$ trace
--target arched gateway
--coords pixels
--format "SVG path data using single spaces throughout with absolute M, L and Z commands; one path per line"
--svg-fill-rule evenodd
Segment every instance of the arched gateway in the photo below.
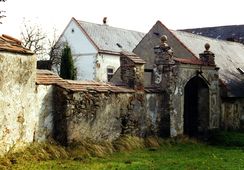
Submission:
M 196 76 L 191 79 L 188 82 L 185 86 L 184 91 L 184 134 L 189 136 L 191 137 L 200 135 L 207 131 L 209 127 L 209 88 L 207 83 L 201 78 L 197 76 Z

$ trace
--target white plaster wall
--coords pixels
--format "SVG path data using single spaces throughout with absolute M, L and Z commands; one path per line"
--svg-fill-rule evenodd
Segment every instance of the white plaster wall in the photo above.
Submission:
M 73 56 L 74 60 L 74 64 L 77 70 L 77 80 L 94 80 L 95 78 L 95 65 L 96 59 L 95 61 L 95 56 L 91 55 L 85 55 L 83 56 Z
M 71 48 L 72 53 L 74 61 L 74 64 L 77 70 L 77 80 L 94 80 L 95 78 L 95 59 L 98 52 L 96 48 L 77 24 L 74 20 L 71 20 L 70 22 L 64 31 L 59 40 L 61 42 L 67 42 Z
M 33 137 L 35 126 L 36 119 L 35 96 L 35 88 L 36 66 L 36 57 L 33 55 L 24 55 L 4 52 L 0 52 L 0 154 L 6 153 L 8 151 L 14 146 L 17 148 L 24 145 L 29 142 L 33 142 Z
M 120 56 L 113 55 L 101 54 L 97 56 L 96 71 L 96 81 L 102 81 L 107 82 L 107 68 L 110 67 L 114 68 L 114 73 L 120 66 Z
M 48 139 L 52 138 L 53 126 L 53 101 L 53 86 L 51 85 L 37 85 L 36 88 L 36 97 L 35 104 L 36 112 L 35 111 L 36 118 L 35 116 L 36 123 L 35 121 L 34 141 L 44 141 Z
M 77 25 L 75 21 L 71 20 L 71 21 L 66 28 L 63 34 L 62 35 L 62 41 L 64 41 L 64 40 L 68 42 L 72 49 L 72 51 L 73 55 L 82 54 L 96 54 L 97 52 L 96 48 L 94 46 L 84 33 L 82 32 L 81 28 Z M 73 32 L 72 33 L 72 28 L 75 31 Z

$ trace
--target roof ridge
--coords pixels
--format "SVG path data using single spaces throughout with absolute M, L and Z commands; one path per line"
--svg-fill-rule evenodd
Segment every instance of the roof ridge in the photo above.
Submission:
M 145 35 L 146 33 L 140 31 L 129 29 L 119 27 L 111 26 L 107 24 L 101 24 L 87 21 L 80 20 L 76 20 L 79 22 L 84 22 L 85 23 L 92 24 L 102 26 L 106 26 L 112 28 L 123 30 L 128 31 L 140 33 Z

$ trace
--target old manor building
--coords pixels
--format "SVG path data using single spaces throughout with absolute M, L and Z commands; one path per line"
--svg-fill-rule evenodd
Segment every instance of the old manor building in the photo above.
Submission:
M 244 129 L 244 88 L 243 84 L 244 44 L 213 39 L 180 31 L 171 31 L 158 20 L 147 34 L 111 27 L 107 25 L 105 20 L 103 25 L 88 23 L 72 18 L 59 40 L 70 43 L 78 73 L 78 80 L 64 80 L 51 71 L 36 69 L 36 59 L 35 54 L 21 46 L 21 42 L 9 36 L 4 35 L 0 36 L 0 65 L 1 69 L 0 84 L 0 108 L 1 112 L 0 119 L 0 153 L 4 154 L 14 147 L 17 148 L 22 147 L 31 142 L 53 139 L 64 145 L 82 141 L 86 138 L 96 141 L 114 140 L 124 134 L 135 135 L 142 137 L 149 136 L 172 136 L 186 135 L 192 137 L 207 136 L 209 131 L 216 129 Z

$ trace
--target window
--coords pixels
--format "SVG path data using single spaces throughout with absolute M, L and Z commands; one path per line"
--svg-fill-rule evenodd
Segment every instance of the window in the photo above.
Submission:
M 122 45 L 118 43 L 115 44 L 120 48 L 122 48 Z
M 237 68 L 237 70 L 241 73 L 239 74 L 244 74 L 244 70 L 241 68 Z
M 114 69 L 110 67 L 108 68 L 107 69 L 107 80 L 110 81 L 110 80 L 113 76 L 114 72 Z

